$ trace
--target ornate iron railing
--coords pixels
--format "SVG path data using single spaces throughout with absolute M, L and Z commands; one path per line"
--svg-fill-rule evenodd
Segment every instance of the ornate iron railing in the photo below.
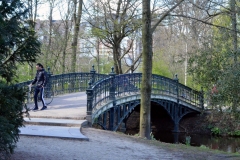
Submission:
M 119 75 L 115 75 L 112 71 L 109 75 L 109 77 L 101 80 L 95 83 L 96 84 L 91 84 L 87 90 L 88 101 L 87 102 L 87 115 L 91 115 L 98 111 L 101 107 L 110 102 L 114 102 L 115 99 L 126 97 L 133 95 L 138 95 L 140 94 L 142 74 L 140 73 L 125 74 Z M 164 96 L 176 100 L 177 103 L 182 102 L 189 104 L 197 108 L 203 109 L 203 93 L 192 89 L 178 82 L 178 78 L 172 79 L 158 75 L 152 75 L 152 92 L 151 90 L 152 97 Z
M 179 82 L 176 74 L 175 79 L 172 79 L 165 77 L 157 75 L 152 75 L 152 94 L 156 95 L 160 95 L 169 96 L 177 99 L 178 101 L 181 100 L 187 103 L 194 105 L 195 107 L 202 108 L 203 106 L 203 93 L 195 90 L 180 83 Z
M 20 88 L 24 88 L 25 91 L 29 91 L 29 87 L 27 86 L 33 81 L 29 80 L 31 81 L 27 81 L 16 84 L 16 86 Z M 30 93 L 28 93 L 26 98 L 26 102 L 31 102 L 29 101 L 33 100 L 33 95 L 30 95 Z
M 70 93 L 77 92 L 86 91 L 88 87 L 88 82 L 93 83 L 108 76 L 104 74 L 99 74 L 95 72 L 94 66 L 92 66 L 92 70 L 89 72 L 70 73 L 66 74 L 54 75 L 50 77 L 50 83 L 55 94 L 56 95 Z
M 93 75 L 92 73 L 67 73 L 69 74 L 64 74 L 51 76 L 51 78 L 50 82 L 54 92 L 57 95 L 61 94 L 77 92 L 86 91 L 87 87 L 88 89 L 88 84 L 91 79 L 92 81 Z M 107 75 L 95 74 L 95 80 L 99 81 L 98 80 L 103 78 Z
M 54 96 L 62 94 L 77 92 L 86 91 L 88 87 L 88 83 L 95 83 L 93 82 L 98 81 L 101 79 L 108 77 L 108 75 L 100 74 L 96 73 L 96 72 L 93 65 L 92 68 L 93 69 L 89 72 L 70 73 L 64 74 L 54 75 L 50 72 L 50 68 L 48 68 L 48 73 L 47 71 L 48 77 L 48 81 L 47 86 L 46 88 L 53 91 L 54 92 Z M 24 87 L 27 91 L 28 87 L 28 85 L 32 82 L 30 81 L 25 81 L 27 82 L 23 82 L 16 84 L 16 85 L 20 87 Z M 34 95 L 28 95 L 28 100 L 32 100 L 33 99 L 32 96 Z

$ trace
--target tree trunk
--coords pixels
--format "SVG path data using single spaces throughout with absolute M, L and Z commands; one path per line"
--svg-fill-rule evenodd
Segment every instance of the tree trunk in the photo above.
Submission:
M 113 51 L 113 58 L 115 71 L 116 74 L 119 74 L 118 66 L 117 61 L 118 58 L 116 57 L 118 57 L 117 54 L 116 48 L 114 46 Z
M 121 53 L 120 48 L 121 50 L 120 42 L 121 44 L 120 38 L 121 40 L 121 34 L 120 27 L 118 23 L 114 23 L 114 29 L 113 36 L 114 42 L 115 42 L 113 46 L 114 50 L 114 53 L 113 53 L 115 56 L 114 60 L 114 64 L 116 69 L 116 74 L 122 74 L 123 72 L 122 73 L 121 58 Z M 115 18 L 116 21 L 119 21 L 120 15 L 121 10 L 122 0 L 118 0 L 117 4 L 117 8 Z
M 63 50 L 62 65 L 62 73 L 65 73 L 66 71 L 66 66 L 65 68 L 66 60 L 66 54 L 68 41 L 69 27 L 68 28 L 69 22 L 68 24 L 68 19 L 65 20 L 65 24 L 64 39 L 64 46 Z
M 143 61 L 142 68 L 143 66 L 142 75 L 141 97 L 140 116 L 140 137 L 150 139 L 151 125 L 151 90 L 152 70 L 152 42 L 151 23 L 150 2 L 150 0 L 142 0 L 142 25 L 143 23 L 142 30 L 142 36 L 143 50 L 142 55 Z
M 123 71 L 122 71 L 121 59 L 119 57 L 117 61 L 117 65 L 118 65 L 118 74 L 123 74 Z M 120 56 L 119 56 L 120 57 Z
M 117 60 L 118 70 L 119 73 L 117 74 L 123 74 L 121 61 L 122 61 L 121 55 L 121 51 L 120 42 L 117 46 L 117 58 L 118 56 Z
M 99 51 L 100 45 L 100 41 L 98 37 L 96 43 L 97 59 L 97 73 L 100 73 L 100 54 L 99 56 L 100 52 L 99 54 L 100 49 Z
M 33 10 L 32 0 L 31 0 L 31 4 L 30 15 L 32 22 L 31 20 L 31 25 L 33 26 L 31 26 L 35 31 L 36 20 L 38 8 L 38 0 L 35 0 L 35 3 L 34 10 L 35 8 L 34 13 L 32 16 Z M 31 65 L 29 65 L 30 69 L 30 74 L 31 80 L 35 75 L 35 66 Z
M 34 26 L 35 27 L 36 20 L 38 9 L 38 0 L 35 0 L 35 9 L 33 18 Z
M 29 11 L 29 16 L 31 19 L 32 21 L 33 19 L 33 5 L 31 4 L 33 4 L 32 0 L 28 0 L 28 7 L 30 8 Z
M 75 21 L 74 32 L 72 46 L 72 52 L 71 63 L 72 61 L 71 66 L 71 72 L 75 72 L 76 70 L 76 64 L 77 56 L 78 40 L 78 36 L 80 28 L 80 24 L 82 12 L 82 8 L 83 0 L 79 0 L 78 5 L 77 16 L 76 14 L 76 9 L 75 12 L 74 16 L 75 14 L 74 21 Z M 75 6 L 76 8 L 77 6 L 77 2 L 78 1 L 74 0 Z
M 113 50 L 113 54 L 114 66 L 116 74 L 122 74 L 123 73 L 121 63 L 121 57 L 120 59 L 121 55 L 120 48 L 120 44 L 116 43 L 115 45 L 114 43 Z
M 237 50 L 238 50 L 237 43 L 238 43 L 237 40 L 237 26 L 236 9 L 236 4 L 235 0 L 230 0 L 231 19 L 232 27 L 232 38 L 233 50 L 234 58 L 233 62 L 234 60 L 234 65 L 232 66 L 236 67 L 237 63 L 237 57 L 238 59 Z M 233 113 L 235 113 L 237 108 L 238 101 L 238 97 L 236 96 L 234 96 L 233 99 L 232 109 Z M 237 85 L 237 78 L 235 74 L 234 76 L 234 80 L 233 84 Z M 234 89 L 235 95 L 239 94 L 238 93 L 238 90 Z
M 49 63 L 50 65 L 49 60 L 49 54 L 51 54 L 52 37 L 52 24 L 53 26 L 52 20 L 53 6 L 53 5 L 50 1 L 50 6 L 49 21 L 49 36 L 47 49 L 44 57 L 45 65 L 45 67 L 48 67 Z
M 237 24 L 236 11 L 235 0 L 230 0 L 231 14 L 232 31 L 232 40 L 233 46 L 234 58 L 234 62 L 236 65 L 237 61 Z

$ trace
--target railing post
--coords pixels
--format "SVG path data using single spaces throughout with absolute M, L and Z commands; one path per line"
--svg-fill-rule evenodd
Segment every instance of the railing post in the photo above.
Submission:
M 49 92 L 52 88 L 52 83 L 51 79 L 52 73 L 50 70 L 50 67 L 48 67 L 47 78 L 47 85 L 46 90 Z
M 177 101 L 179 105 L 179 88 L 178 90 L 179 86 L 179 80 L 177 74 L 175 74 L 175 76 L 174 80 L 176 83 L 176 89 Z
M 109 75 L 111 79 L 111 84 L 109 90 L 110 101 L 111 100 L 115 100 L 115 92 L 116 88 L 115 83 L 115 75 L 117 74 L 114 73 L 114 69 L 112 66 L 111 70 L 112 70 L 109 74 Z
M 96 70 L 94 69 L 94 65 L 92 65 L 92 70 L 91 68 L 90 72 L 92 76 L 91 83 L 94 84 L 95 82 L 95 76 Z
M 201 87 L 200 101 L 200 105 L 202 109 L 203 112 L 204 109 L 204 94 L 203 87 Z
M 86 89 L 87 99 L 87 114 L 86 119 L 90 125 L 91 123 L 92 125 L 92 114 L 93 100 L 93 89 L 90 87 L 92 87 L 91 80 L 89 83 L 89 86 L 87 90 Z
M 179 80 L 177 76 L 177 75 L 176 73 L 174 80 L 176 83 L 176 88 L 177 102 L 177 106 L 174 107 L 174 128 L 173 132 L 179 132 L 179 117 L 178 116 L 179 106 L 180 108 L 179 103 Z
M 116 106 L 115 97 L 115 92 L 116 88 L 115 83 L 115 76 L 114 69 L 112 66 L 111 70 L 112 70 L 109 75 L 111 79 L 111 86 L 110 84 L 109 92 L 110 100 L 112 100 L 113 106 L 110 110 L 109 113 L 110 113 L 109 120 L 109 130 L 113 131 L 114 125 L 114 118 L 115 120 L 114 115 L 115 114 L 114 111 L 115 111 L 114 108 Z

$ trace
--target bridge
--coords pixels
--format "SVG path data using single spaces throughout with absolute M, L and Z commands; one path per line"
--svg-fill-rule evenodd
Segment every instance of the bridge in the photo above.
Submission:
M 87 112 L 86 118 L 91 126 L 96 124 L 107 130 L 115 131 L 126 127 L 126 120 L 136 107 L 140 105 L 141 96 L 140 92 L 142 75 L 141 73 L 136 73 L 116 75 L 113 68 L 108 75 L 96 73 L 93 65 L 91 72 L 81 73 L 73 73 L 54 75 L 48 70 L 49 81 L 46 90 L 51 89 L 54 91 L 55 96 L 58 95 L 79 92 L 86 92 L 87 96 L 86 102 Z M 179 132 L 179 122 L 184 116 L 190 113 L 200 113 L 204 110 L 203 91 L 199 92 L 179 83 L 177 76 L 173 79 L 172 79 L 158 75 L 152 75 L 152 84 L 151 101 L 157 104 L 165 109 L 171 118 L 174 124 L 174 132 Z M 21 87 L 25 87 L 32 81 L 29 81 L 16 84 Z

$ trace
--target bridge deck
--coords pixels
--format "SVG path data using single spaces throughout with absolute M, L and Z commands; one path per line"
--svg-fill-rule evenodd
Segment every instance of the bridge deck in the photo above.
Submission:
M 80 92 L 76 93 L 72 93 L 64 95 L 55 96 L 51 104 L 49 104 L 47 110 L 39 111 L 33 112 L 35 111 L 30 111 L 30 117 L 35 118 L 33 117 L 44 118 L 56 118 L 75 119 L 85 119 L 86 115 L 86 110 L 87 96 L 85 92 Z M 27 108 L 33 108 L 35 104 L 31 103 L 26 105 L 29 107 Z M 42 106 L 41 102 L 40 101 L 38 104 L 39 110 Z

